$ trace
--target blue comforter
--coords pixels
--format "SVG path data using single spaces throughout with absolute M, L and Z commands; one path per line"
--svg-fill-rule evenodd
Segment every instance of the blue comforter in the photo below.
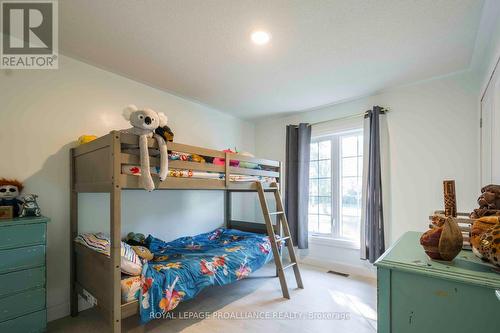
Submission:
M 230 229 L 220 228 L 211 232 L 191 237 L 183 237 L 170 242 L 165 242 L 150 235 L 146 240 L 146 245 L 154 255 L 154 259 L 144 266 L 142 276 L 142 288 L 140 298 L 140 316 L 143 323 L 162 316 L 166 312 L 175 308 L 181 301 L 193 298 L 205 287 L 213 285 L 224 285 L 245 278 L 252 272 L 260 268 L 272 258 L 271 246 L 267 236 Z

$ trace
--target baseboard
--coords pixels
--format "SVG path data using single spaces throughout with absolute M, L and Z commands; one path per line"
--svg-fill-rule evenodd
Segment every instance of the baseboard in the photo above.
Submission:
M 51 321 L 59 319 L 70 315 L 69 307 L 70 309 L 69 301 L 63 303 L 47 307 L 47 321 Z
M 370 278 L 376 278 L 376 268 L 372 266 L 374 268 L 366 267 L 361 267 L 344 263 L 336 262 L 332 262 L 320 260 L 308 257 L 309 258 L 298 258 L 299 263 L 314 266 L 320 268 L 325 269 L 325 271 L 332 270 L 353 275 L 357 275 Z
M 70 304 L 69 300 L 57 305 L 47 307 L 47 321 L 53 321 L 70 315 Z M 83 311 L 92 307 L 92 304 L 88 303 L 85 299 L 78 295 L 78 306 L 79 312 Z

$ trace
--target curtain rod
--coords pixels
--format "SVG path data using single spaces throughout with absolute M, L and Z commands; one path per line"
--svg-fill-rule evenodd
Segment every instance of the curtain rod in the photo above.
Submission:
M 343 117 L 335 118 L 327 120 L 320 121 L 312 123 L 309 123 L 310 126 L 318 125 L 321 124 L 334 121 L 342 120 L 351 119 L 359 117 L 364 117 L 372 110 L 367 110 L 367 111 L 352 115 L 345 116 Z M 389 109 L 383 108 L 381 108 L 381 113 L 384 114 L 389 112 Z

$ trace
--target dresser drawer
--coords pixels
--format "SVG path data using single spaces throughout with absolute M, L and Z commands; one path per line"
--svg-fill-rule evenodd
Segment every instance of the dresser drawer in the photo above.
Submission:
M 29 269 L 0 275 L 0 298 L 8 294 L 16 293 L 24 290 L 31 289 L 40 288 L 44 287 L 45 283 L 45 267 L 39 267 L 37 268 Z
M 46 300 L 45 289 L 41 288 L 39 289 L 31 290 L 9 296 L 0 299 L 0 322 L 18 317 L 27 314 L 45 309 Z
M 45 265 L 45 245 L 40 245 L 36 246 L 27 247 L 12 249 L 4 250 L 0 251 L 0 274 L 18 270 L 26 269 Z
M 34 312 L 27 315 L 10 320 L 6 321 L 0 323 L 0 332 L 19 333 L 33 333 L 44 332 L 46 328 L 46 313 L 43 309 L 43 311 Z
M 4 249 L 17 247 L 34 245 L 41 244 L 45 244 L 46 240 L 46 227 L 45 223 L 25 225 L 2 226 L 0 221 L 0 249 Z

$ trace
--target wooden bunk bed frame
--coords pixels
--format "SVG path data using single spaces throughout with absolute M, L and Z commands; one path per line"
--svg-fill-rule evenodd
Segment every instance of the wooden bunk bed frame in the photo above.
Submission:
M 71 316 L 78 315 L 78 294 L 84 295 L 84 289 L 97 300 L 97 307 L 109 322 L 113 332 L 121 332 L 121 319 L 137 314 L 139 310 L 138 301 L 121 304 L 121 280 L 120 257 L 121 231 L 121 190 L 143 190 L 139 185 L 139 176 L 121 174 L 122 163 L 140 165 L 139 156 L 129 153 L 130 149 L 138 147 L 138 136 L 117 131 L 113 131 L 108 134 L 93 141 L 70 150 L 71 168 L 70 182 L 71 186 L 70 196 L 71 214 L 70 242 L 71 258 L 70 290 Z M 178 178 L 169 177 L 163 182 L 159 182 L 157 177 L 153 176 L 157 189 L 176 189 L 221 190 L 225 191 L 225 225 L 230 228 L 253 232 L 270 233 L 266 229 L 269 213 L 265 224 L 231 220 L 231 192 L 256 191 L 263 195 L 263 191 L 277 192 L 282 175 L 281 162 L 257 158 L 177 143 L 168 142 L 168 150 L 185 153 L 225 159 L 225 165 L 183 161 L 169 161 L 169 168 L 198 170 L 203 171 L 221 172 L 225 174 L 225 180 L 217 179 Z M 100 254 L 74 242 L 78 234 L 78 193 L 110 193 L 110 237 L 111 241 L 110 256 Z M 229 176 L 233 174 L 274 177 L 277 183 L 231 182 Z M 230 159 L 264 165 L 266 170 L 231 167 Z M 281 235 L 282 224 L 278 217 L 272 227 L 275 234 Z M 159 166 L 159 159 L 151 156 L 151 166 Z M 159 148 L 152 138 L 147 145 L 152 149 Z M 277 271 L 282 268 L 280 259 Z M 280 283 L 285 283 L 280 273 Z M 273 250 L 277 244 L 272 242 Z M 285 233 L 289 233 L 288 225 Z

